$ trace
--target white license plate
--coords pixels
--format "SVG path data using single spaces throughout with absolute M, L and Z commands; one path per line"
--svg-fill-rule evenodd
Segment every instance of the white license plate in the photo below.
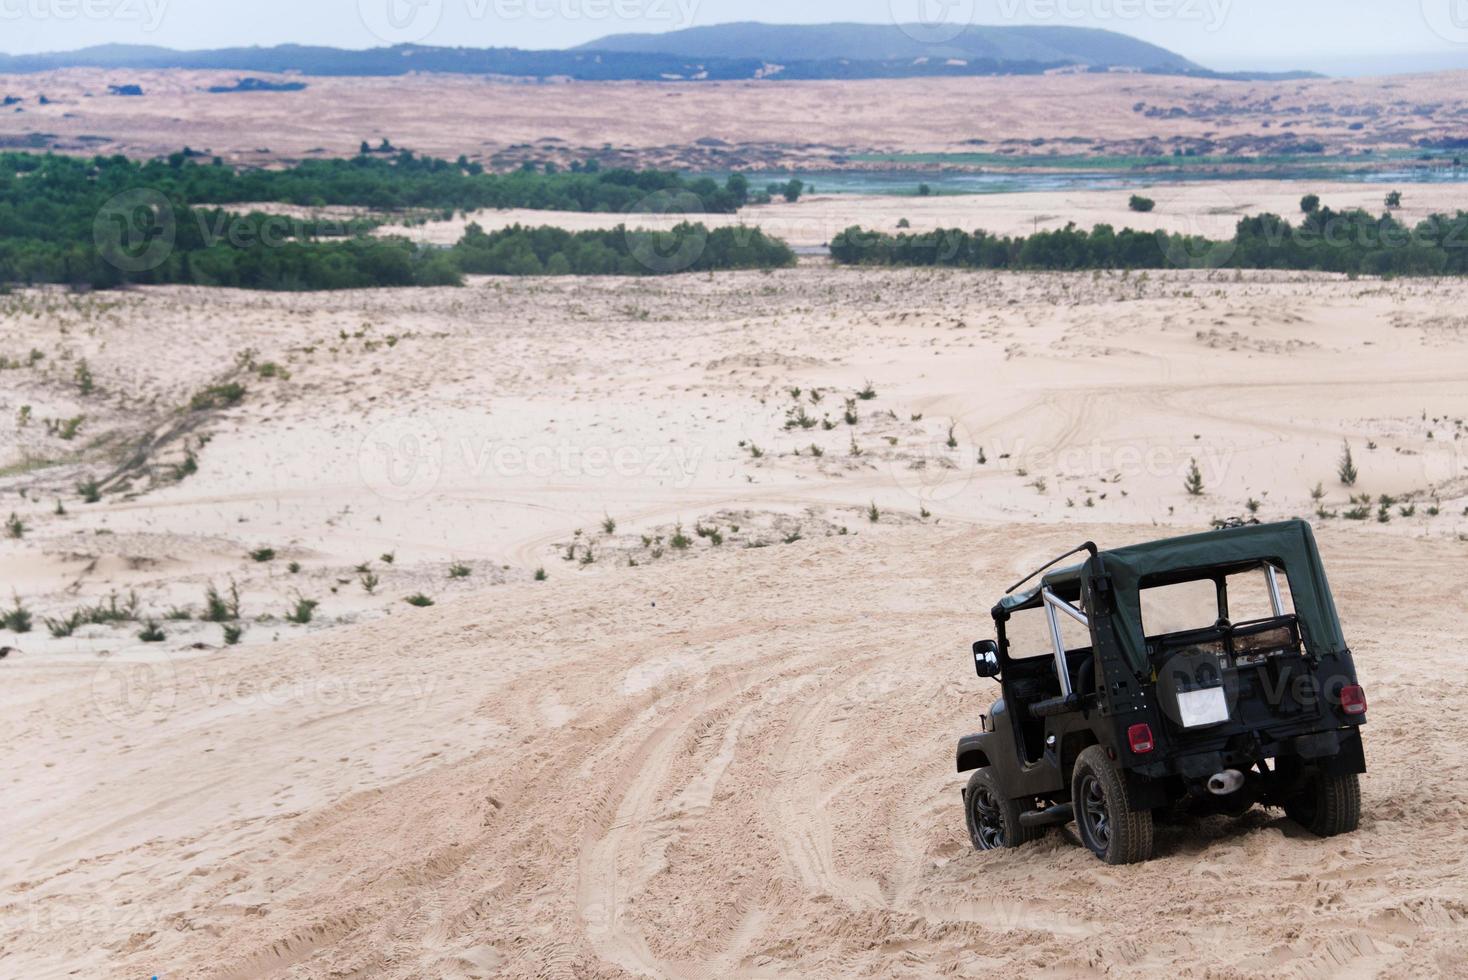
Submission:
M 1230 719 L 1224 688 L 1212 688 L 1178 694 L 1178 704 L 1181 723 L 1186 728 L 1198 727 L 1222 723 Z

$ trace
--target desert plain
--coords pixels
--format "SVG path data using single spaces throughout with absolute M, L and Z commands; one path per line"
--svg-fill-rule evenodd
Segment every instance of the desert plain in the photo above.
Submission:
M 1468 560 L 1468 283 L 1275 272 L 1029 273 L 846 269 L 809 255 L 795 269 L 638 279 L 473 277 L 461 288 L 276 295 L 170 286 L 86 294 L 28 287 L 1 297 L 0 452 L 0 512 L 23 530 L 0 541 L 0 596 L 33 616 L 31 632 L 1 632 L 0 974 L 31 977 L 1034 976 L 1447 976 L 1468 973 L 1468 832 L 1461 818 Z M 1361 831 L 1325 842 L 1270 810 L 1162 827 L 1152 863 L 1109 869 L 1059 834 L 1010 853 L 975 853 L 963 823 L 952 749 L 998 693 L 973 675 L 968 643 L 993 634 L 986 611 L 1016 577 L 1087 538 L 1108 546 L 1207 528 L 1216 520 L 1299 516 L 1314 521 L 1371 705 Z M 847 220 L 1019 230 L 1073 212 L 1110 216 L 1119 200 L 1075 193 L 915 201 L 824 196 L 773 208 L 813 246 Z M 1229 183 L 1189 187 L 1152 219 L 1189 229 L 1242 207 L 1380 190 Z M 119 605 L 136 618 L 50 630 L 77 612 Z M 1408 207 L 1452 207 L 1455 187 L 1412 188 Z M 214 602 L 238 603 L 238 621 L 211 621 Z M 1337 470 L 1348 448 L 1360 478 L 1344 487 Z M 603 217 L 550 215 L 543 222 L 589 227 Z

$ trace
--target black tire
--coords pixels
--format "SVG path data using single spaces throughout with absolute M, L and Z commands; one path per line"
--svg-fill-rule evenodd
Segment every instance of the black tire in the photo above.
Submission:
M 1122 774 L 1112 763 L 1101 746 L 1091 746 L 1083 751 L 1075 763 L 1072 778 L 1072 800 L 1081 842 L 1099 858 L 1109 864 L 1118 865 L 1136 863 L 1150 859 L 1153 849 L 1153 815 L 1150 809 L 1136 809 L 1132 806 Z
M 1020 825 L 1019 817 L 1021 810 L 1017 802 L 1005 798 L 990 768 L 984 768 L 974 772 L 971 776 L 964 794 L 966 821 L 973 846 L 978 850 L 991 850 L 1008 847 L 1016 847 L 1037 839 L 1043 835 L 1044 828 L 1027 828 Z
M 1286 815 L 1317 836 L 1328 837 L 1357 831 L 1360 819 L 1360 793 L 1359 776 L 1353 773 L 1335 776 L 1316 774 L 1309 777 L 1300 793 L 1285 804 Z

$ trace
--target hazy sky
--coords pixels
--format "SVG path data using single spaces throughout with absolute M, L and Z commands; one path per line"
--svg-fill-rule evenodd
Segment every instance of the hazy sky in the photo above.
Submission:
M 399 39 L 446 45 L 551 48 L 582 43 L 611 32 L 653 32 L 741 20 L 780 22 L 863 21 L 877 23 L 926 19 L 935 23 L 1054 24 L 1111 28 L 1157 43 L 1213 68 L 1303 68 L 1340 73 L 1468 66 L 1468 0 L 0 0 L 0 50 L 12 53 L 65 50 L 100 43 L 146 43 L 185 48 L 296 43 L 368 48 Z

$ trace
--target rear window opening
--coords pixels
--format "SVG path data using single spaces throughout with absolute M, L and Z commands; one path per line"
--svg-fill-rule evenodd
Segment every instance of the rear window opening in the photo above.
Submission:
M 1287 578 L 1281 567 L 1262 564 L 1246 570 L 1142 588 L 1139 593 L 1144 631 L 1150 658 L 1170 661 L 1171 656 L 1181 653 L 1215 659 L 1220 665 L 1249 666 L 1265 663 L 1272 657 L 1300 650 L 1301 637 Z M 1219 629 L 1225 620 L 1230 628 Z M 1272 568 L 1274 583 L 1269 580 Z
M 1295 609 L 1286 574 L 1279 568 L 1274 568 L 1281 609 L 1277 615 L 1272 598 L 1267 564 L 1255 568 L 1221 577 L 1211 577 L 1142 588 L 1139 595 L 1144 633 L 1150 639 L 1213 628 L 1223 619 L 1234 625 L 1265 622 L 1295 615 Z

